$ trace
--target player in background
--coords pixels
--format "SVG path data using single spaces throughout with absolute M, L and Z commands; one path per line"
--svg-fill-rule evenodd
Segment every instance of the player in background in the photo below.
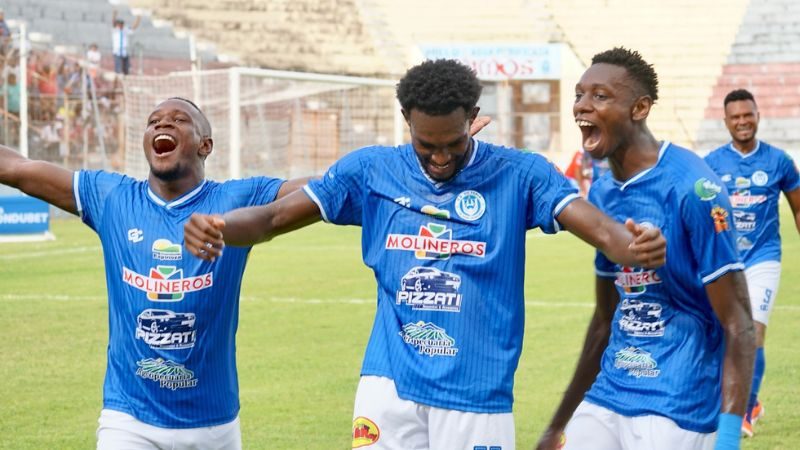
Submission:
M 513 378 L 521 351 L 525 309 L 523 296 L 526 230 L 538 227 L 550 234 L 566 228 L 622 264 L 655 267 L 663 264 L 665 243 L 659 229 L 644 229 L 629 220 L 625 226 L 608 218 L 578 196 L 564 176 L 544 157 L 471 139 L 468 131 L 477 114 L 481 87 L 473 70 L 454 60 L 426 61 L 410 69 L 398 84 L 397 93 L 413 142 L 397 147 L 369 147 L 352 152 L 335 163 L 320 180 L 266 207 L 246 208 L 218 216 L 194 215 L 185 228 L 185 246 L 196 255 L 211 261 L 232 250 L 221 245 L 248 246 L 318 221 L 362 227 L 362 257 L 374 272 L 378 286 L 377 312 L 362 367 L 353 416 L 353 448 L 388 449 L 434 449 L 515 448 L 515 431 L 512 413 Z
M 718 148 L 707 155 L 705 161 L 716 172 L 731 194 L 731 202 L 733 209 L 733 222 L 739 235 L 737 245 L 745 265 L 745 271 L 756 333 L 755 366 L 747 411 L 742 424 L 742 431 L 745 436 L 752 437 L 754 423 L 763 415 L 764 409 L 758 400 L 758 396 L 765 370 L 765 356 L 764 349 L 766 328 L 777 297 L 781 271 L 781 245 L 779 229 L 779 199 L 782 191 L 790 204 L 796 227 L 800 233 L 800 177 L 797 167 L 786 152 L 756 138 L 760 117 L 754 97 L 747 90 L 738 89 L 728 93 L 724 100 L 725 124 L 731 136 L 731 142 Z
M 737 449 L 752 373 L 754 348 L 753 329 L 742 262 L 737 254 L 729 198 L 717 176 L 692 152 L 665 141 L 657 141 L 645 123 L 658 94 L 657 74 L 636 52 L 617 48 L 597 54 L 577 84 L 573 113 L 583 136 L 584 149 L 594 158 L 608 158 L 612 173 L 593 184 L 588 200 L 615 219 L 629 217 L 662 229 L 667 240 L 667 265 L 655 270 L 615 263 L 599 252 L 596 257 L 596 306 L 576 369 L 560 404 L 537 446 L 540 450 L 557 448 L 561 442 L 566 450 L 664 450 Z
M 268 203 L 306 184 L 306 179 L 285 182 L 276 178 L 260 177 L 219 183 L 204 179 L 204 161 L 214 150 L 210 124 L 201 111 L 188 100 L 173 98 L 158 105 L 148 118 L 143 137 L 143 150 L 151 170 L 146 181 L 138 181 L 121 174 L 98 171 L 70 171 L 50 163 L 26 159 L 11 149 L 0 146 L 0 182 L 81 217 L 83 221 L 99 235 L 104 254 L 109 307 L 109 338 L 103 408 L 99 421 L 97 449 L 108 450 L 173 448 L 232 449 L 241 448 L 237 370 L 235 364 L 235 333 L 237 328 L 239 291 L 249 248 L 232 249 L 214 263 L 199 260 L 182 252 L 182 225 L 193 212 L 220 213 L 239 207 Z
M 577 189 L 582 197 L 586 198 L 590 186 L 592 182 L 592 173 L 591 160 L 585 153 L 583 150 L 579 150 L 574 153 L 568 167 L 564 170 L 564 174 L 570 182 L 573 187 Z

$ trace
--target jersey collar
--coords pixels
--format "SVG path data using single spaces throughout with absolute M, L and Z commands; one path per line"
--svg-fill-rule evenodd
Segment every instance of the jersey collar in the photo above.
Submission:
M 743 158 L 747 158 L 752 156 L 756 154 L 760 148 L 761 141 L 757 139 L 757 143 L 755 148 L 750 152 L 746 154 L 736 149 L 732 142 L 729 143 L 728 146 L 729 149 Z
M 207 183 L 204 179 L 198 186 L 189 192 L 169 202 L 162 199 L 155 193 L 151 189 L 148 184 L 147 193 L 151 200 L 160 206 L 164 207 L 166 209 L 172 209 L 186 203 L 197 195 Z

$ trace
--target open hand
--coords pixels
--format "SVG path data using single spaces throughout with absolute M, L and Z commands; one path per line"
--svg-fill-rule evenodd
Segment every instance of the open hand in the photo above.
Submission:
M 224 241 L 222 231 L 225 226 L 225 222 L 220 215 L 207 215 L 194 213 L 184 225 L 184 245 L 193 255 L 201 259 L 209 261 L 214 261 L 216 257 L 221 256 L 224 245 Z
M 628 218 L 625 223 L 626 228 L 633 234 L 634 240 L 629 246 L 630 251 L 634 254 L 638 262 L 637 265 L 644 268 L 654 269 L 663 266 L 666 262 L 666 240 L 660 229 L 635 223 L 632 219 Z

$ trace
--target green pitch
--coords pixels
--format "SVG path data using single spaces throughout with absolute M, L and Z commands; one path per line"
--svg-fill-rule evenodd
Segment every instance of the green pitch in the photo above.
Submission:
M 363 353 L 373 320 L 375 287 L 372 275 L 360 262 L 359 229 L 320 224 L 260 246 L 253 251 L 245 277 L 238 338 L 238 361 L 242 408 L 241 413 L 244 447 L 250 449 L 349 449 L 351 409 Z M 101 401 L 107 338 L 107 310 L 102 258 L 98 240 L 90 230 L 75 220 L 60 220 L 52 225 L 58 240 L 52 242 L 0 245 L 0 442 L 2 449 L 93 449 Z M 567 233 L 547 237 L 533 231 L 528 235 L 527 296 L 527 326 L 524 351 L 516 379 L 515 406 L 518 449 L 531 449 L 553 411 L 573 369 L 592 309 L 593 282 L 592 249 Z M 755 439 L 744 442 L 744 449 L 791 449 L 800 441 L 800 396 L 797 389 L 800 363 L 795 345 L 800 339 L 800 241 L 787 210 L 783 211 L 784 258 L 782 283 L 768 333 L 766 378 L 762 394 L 767 416 L 757 425 Z

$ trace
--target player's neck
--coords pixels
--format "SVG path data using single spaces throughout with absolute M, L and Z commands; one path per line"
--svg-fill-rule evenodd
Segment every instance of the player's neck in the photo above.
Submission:
M 648 131 L 642 133 L 638 133 L 631 136 L 631 140 L 624 147 L 617 149 L 609 159 L 609 165 L 615 178 L 619 181 L 624 182 L 630 179 L 639 173 L 652 167 L 658 162 L 658 158 L 662 143 L 656 140 L 650 132 Z
M 176 199 L 196 188 L 203 181 L 203 177 L 191 176 L 183 177 L 177 180 L 164 180 L 156 176 L 151 173 L 148 178 L 149 188 L 162 199 L 168 202 Z
M 732 140 L 732 144 L 735 149 L 744 154 L 748 154 L 754 150 L 757 146 L 757 140 L 754 138 L 748 141 L 740 141 Z

